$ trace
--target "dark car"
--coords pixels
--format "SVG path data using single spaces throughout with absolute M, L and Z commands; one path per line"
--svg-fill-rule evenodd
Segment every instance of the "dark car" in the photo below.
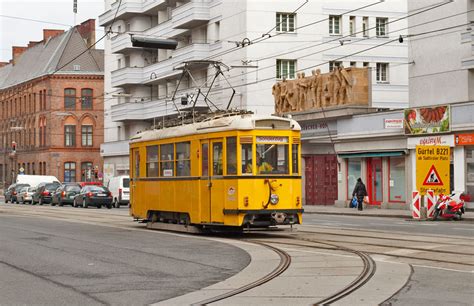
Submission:
M 51 183 L 41 183 L 39 184 L 37 189 L 33 195 L 32 198 L 32 204 L 39 203 L 39 205 L 41 205 L 51 203 L 52 198 L 52 194 L 60 185 L 59 183 L 55 182 Z
M 15 184 L 10 185 L 4 195 L 5 199 L 5 203 L 11 202 L 14 203 L 18 203 L 17 192 L 23 187 L 28 187 L 31 185 L 27 184 L 19 184 L 15 183 Z
M 56 189 L 52 196 L 52 200 L 51 205 L 54 206 L 57 204 L 60 206 L 62 206 L 66 204 L 71 205 L 73 205 L 74 197 L 78 194 L 80 193 L 81 189 L 80 185 L 76 183 L 64 183 L 60 185 L 60 187 Z
M 82 188 L 79 194 L 75 196 L 73 204 L 74 207 L 81 207 L 88 208 L 88 206 L 95 206 L 100 209 L 104 204 L 108 209 L 112 209 L 112 195 L 110 191 L 105 187 L 101 186 L 87 185 Z

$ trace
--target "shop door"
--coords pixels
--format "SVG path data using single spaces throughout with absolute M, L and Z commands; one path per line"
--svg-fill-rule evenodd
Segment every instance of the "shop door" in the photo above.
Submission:
M 306 205 L 333 205 L 337 197 L 337 159 L 335 155 L 314 155 L 312 156 L 305 157 L 305 187 Z
M 367 181 L 366 185 L 369 198 L 370 204 L 376 205 L 380 205 L 383 199 L 383 183 L 382 162 L 382 158 L 367 158 Z

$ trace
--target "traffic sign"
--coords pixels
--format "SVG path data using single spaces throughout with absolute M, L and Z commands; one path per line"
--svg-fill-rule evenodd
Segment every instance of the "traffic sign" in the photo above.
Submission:
M 446 194 L 450 192 L 450 146 L 428 146 L 418 145 L 416 148 L 416 184 L 417 190 L 419 190 L 421 195 L 425 195 L 428 189 L 433 190 L 435 194 Z

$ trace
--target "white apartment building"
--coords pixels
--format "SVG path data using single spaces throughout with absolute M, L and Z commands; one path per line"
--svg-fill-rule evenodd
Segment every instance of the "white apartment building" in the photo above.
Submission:
M 105 43 L 105 142 L 100 149 L 104 160 L 105 181 L 110 176 L 128 173 L 128 139 L 139 130 L 148 128 L 166 115 L 176 113 L 170 99 L 177 85 L 181 72 L 173 69 L 184 61 L 199 60 L 209 60 L 220 61 L 228 67 L 223 73 L 236 91 L 230 108 L 248 109 L 258 114 L 271 114 L 275 110 L 271 88 L 274 83 L 283 78 L 295 78 L 297 72 L 304 71 L 306 75 L 311 75 L 311 71 L 319 68 L 324 74 L 336 65 L 363 67 L 372 67 L 372 106 L 379 108 L 405 108 L 408 104 L 408 50 L 405 42 L 399 44 L 397 37 L 406 34 L 407 22 L 407 3 L 401 0 L 372 1 L 338 1 L 268 0 L 189 0 L 185 1 L 163 0 L 105 0 L 106 10 L 99 18 L 100 25 L 107 29 L 111 26 L 113 32 Z M 143 37 L 173 39 L 179 42 L 176 50 L 151 50 L 132 47 L 131 35 Z M 219 77 L 209 96 L 213 103 L 222 108 L 226 107 L 232 92 L 224 78 Z M 192 69 L 193 78 L 206 92 L 214 74 L 213 68 L 201 65 Z M 183 95 L 196 93 L 194 83 L 188 77 L 180 85 L 176 102 L 181 107 L 180 100 Z

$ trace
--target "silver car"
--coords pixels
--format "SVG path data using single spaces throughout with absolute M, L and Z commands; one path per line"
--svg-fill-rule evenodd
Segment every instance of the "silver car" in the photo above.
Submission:
M 25 204 L 26 202 L 31 203 L 32 201 L 32 196 L 35 191 L 36 188 L 32 187 L 22 187 L 18 193 L 17 196 L 18 202 L 22 204 Z

